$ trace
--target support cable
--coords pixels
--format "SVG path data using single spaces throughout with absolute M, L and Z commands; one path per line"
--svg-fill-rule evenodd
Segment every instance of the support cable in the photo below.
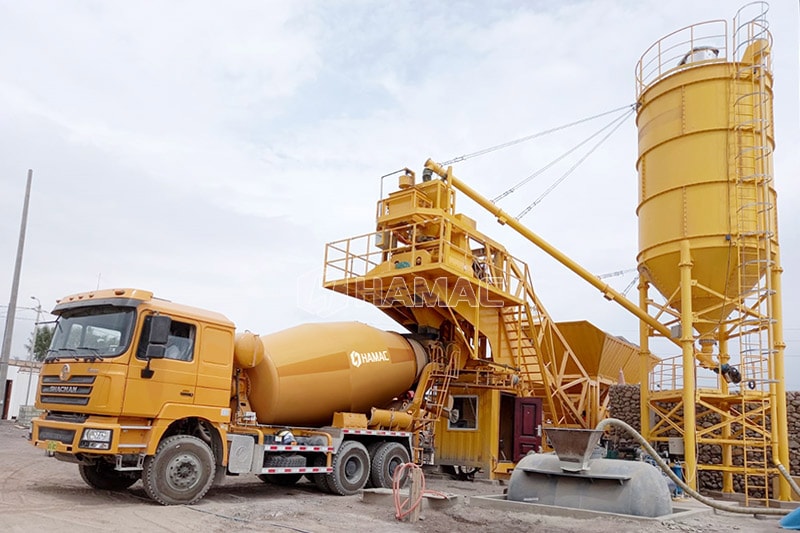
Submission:
M 527 214 L 561 183 L 597 149 L 604 142 L 624 123 L 626 119 L 633 115 L 635 109 L 632 108 L 629 112 L 615 120 L 616 124 L 611 130 L 582 157 L 552 184 L 533 202 L 515 217 L 517 221 Z
M 588 117 L 560 126 L 549 129 L 520 138 L 487 148 L 457 157 L 439 164 L 444 167 L 505 148 L 509 147 L 558 131 L 614 113 L 630 108 L 635 108 L 636 104 L 630 104 Z
M 574 152 L 594 138 L 612 126 L 623 117 L 616 117 L 616 118 L 579 143 L 547 164 L 499 195 L 491 200 L 494 203 L 496 203 L 528 183 Z

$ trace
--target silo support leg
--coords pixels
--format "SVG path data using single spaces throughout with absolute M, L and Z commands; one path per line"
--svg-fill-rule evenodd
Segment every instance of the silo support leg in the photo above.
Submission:
M 692 288 L 692 261 L 689 241 L 684 239 L 681 243 L 681 259 L 680 263 L 681 287 L 681 335 L 680 342 L 682 350 L 683 374 L 683 406 L 684 428 L 684 455 L 686 466 L 685 475 L 687 483 L 693 490 L 697 489 L 696 425 L 695 396 L 695 363 L 693 329 Z

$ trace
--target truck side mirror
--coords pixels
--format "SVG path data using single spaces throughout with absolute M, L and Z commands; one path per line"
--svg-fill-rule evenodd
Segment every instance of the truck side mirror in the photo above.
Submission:
M 161 344 L 157 344 L 149 343 L 145 355 L 146 359 L 160 359 L 165 357 L 165 353 L 166 349 L 165 345 Z
M 146 367 L 141 370 L 141 378 L 148 379 L 153 376 L 154 371 L 150 369 L 150 361 L 153 359 L 162 359 L 165 357 L 166 349 L 171 327 L 171 318 L 163 315 L 155 315 L 150 318 L 150 330 L 147 348 L 145 354 L 147 361 Z
M 166 345 L 169 337 L 171 326 L 171 320 L 170 316 L 160 315 L 151 317 L 150 325 L 149 344 Z

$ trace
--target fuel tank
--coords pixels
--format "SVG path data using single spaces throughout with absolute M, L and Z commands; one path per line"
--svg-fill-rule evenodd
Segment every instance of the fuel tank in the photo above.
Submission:
M 237 342 L 236 362 L 244 367 L 250 382 L 248 398 L 259 422 L 265 424 L 303 426 L 323 426 L 331 423 L 333 412 L 369 413 L 371 407 L 382 407 L 412 387 L 427 361 L 426 351 L 420 344 L 397 333 L 384 331 L 356 322 L 306 324 L 257 338 L 263 347 L 263 356 L 254 344 L 255 336 L 242 336 Z

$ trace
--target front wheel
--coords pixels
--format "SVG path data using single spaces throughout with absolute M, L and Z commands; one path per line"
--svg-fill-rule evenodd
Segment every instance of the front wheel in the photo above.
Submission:
M 91 464 L 79 464 L 79 471 L 82 478 L 89 486 L 101 490 L 120 491 L 128 488 L 136 482 L 139 478 L 138 473 L 116 471 L 111 464 L 104 462 L 98 462 Z
M 165 439 L 160 444 L 155 455 L 145 458 L 142 479 L 144 488 L 149 497 L 163 505 L 192 504 L 202 499 L 212 484 L 216 467 L 213 453 L 208 445 L 199 438 L 185 435 L 176 435 Z

